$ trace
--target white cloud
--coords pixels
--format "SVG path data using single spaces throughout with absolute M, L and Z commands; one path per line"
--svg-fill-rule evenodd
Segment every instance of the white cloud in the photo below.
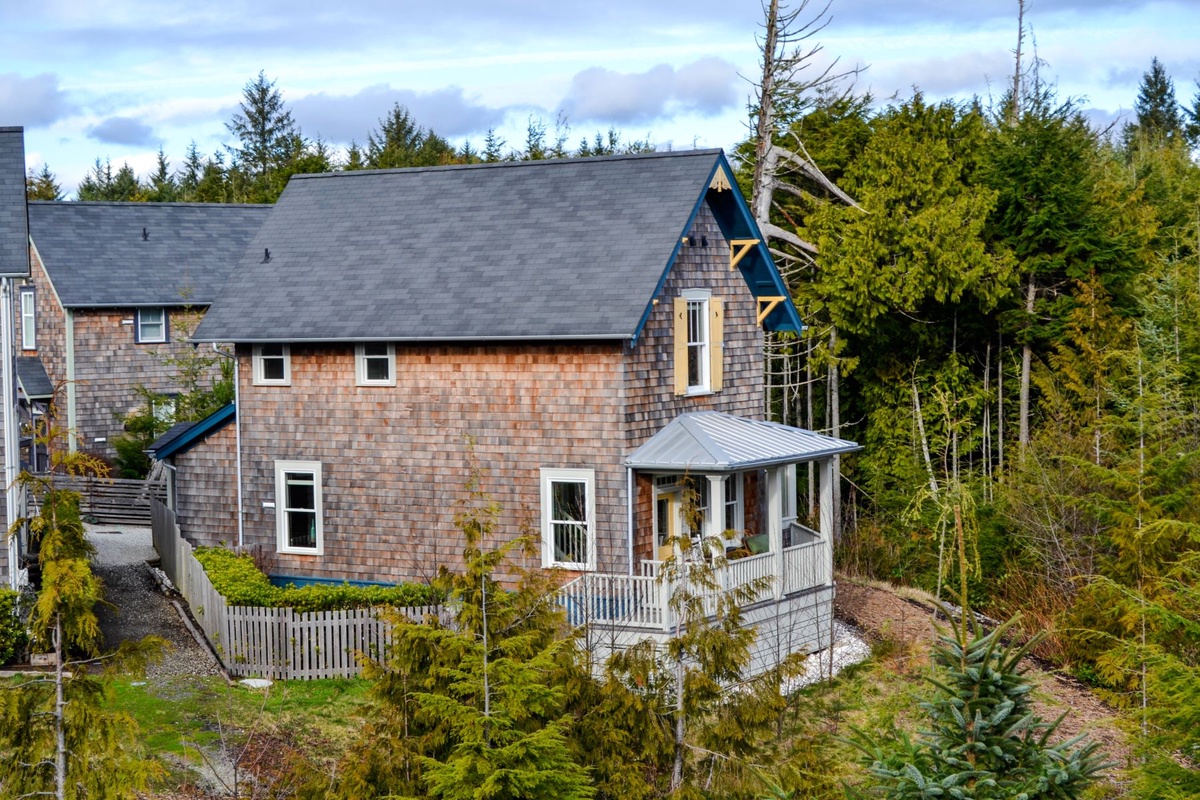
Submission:
M 95 125 L 87 127 L 87 135 L 91 138 L 101 142 L 123 145 L 142 146 L 155 142 L 155 134 L 149 126 L 131 117 L 116 116 L 108 118 Z
M 378 123 L 397 103 L 407 108 L 417 125 L 445 137 L 455 137 L 484 132 L 499 123 L 504 117 L 505 109 L 487 106 L 469 99 L 460 87 L 447 87 L 424 92 L 394 88 L 387 84 L 377 84 L 352 94 L 338 95 L 321 92 L 301 97 L 290 103 L 294 118 L 307 135 L 344 143 L 354 140 L 363 143 L 368 133 L 378 127 Z
M 65 91 L 59 88 L 59 78 L 51 73 L 44 73 L 25 79 L 18 72 L 0 74 L 0 124 L 24 125 L 27 129 L 48 126 L 72 112 L 73 108 Z
M 575 122 L 596 121 L 623 124 L 642 123 L 683 111 L 691 111 L 712 116 L 736 105 L 740 101 L 738 72 L 732 63 L 715 57 L 706 57 L 678 69 L 666 64 L 660 64 L 642 73 L 623 73 L 600 67 L 592 67 L 575 74 L 561 108 Z

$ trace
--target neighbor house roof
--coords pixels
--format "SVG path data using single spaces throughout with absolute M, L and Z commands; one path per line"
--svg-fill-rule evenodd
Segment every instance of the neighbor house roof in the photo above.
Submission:
M 709 184 L 718 168 L 733 173 L 720 150 L 707 150 L 606 157 L 294 176 L 227 285 L 194 335 L 198 341 L 271 342 L 392 340 L 626 339 L 635 337 L 696 213 L 707 198 L 723 207 L 716 219 L 730 239 L 758 234 L 737 188 L 710 192 Z M 781 294 L 784 287 L 763 245 L 742 267 L 751 291 Z M 790 302 L 773 324 L 796 330 L 800 323 Z
M 184 203 L 34 202 L 29 204 L 30 235 L 63 307 L 112 307 L 209 305 L 270 211 L 271 206 Z
M 29 240 L 27 224 L 25 170 L 23 131 L 22 127 L 0 127 L 0 274 L 12 275 L 27 275 L 29 271 Z
M 54 391 L 54 386 L 45 369 L 39 356 L 19 356 L 15 358 L 18 383 L 28 399 L 48 399 L 53 397 Z
M 626 466 L 644 470 L 724 472 L 804 462 L 862 449 L 856 443 L 772 422 L 757 421 L 713 411 L 683 413 L 648 440 L 626 459 Z
M 147 449 L 152 458 L 160 460 L 185 452 L 201 442 L 210 435 L 231 423 L 236 417 L 235 405 L 231 403 L 214 412 L 204 419 L 197 422 L 182 422 L 176 423 L 151 444 Z

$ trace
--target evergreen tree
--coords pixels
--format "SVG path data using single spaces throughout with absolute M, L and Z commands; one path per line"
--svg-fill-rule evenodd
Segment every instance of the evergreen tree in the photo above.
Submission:
M 881 745 L 860 732 L 854 743 L 863 751 L 870 775 L 871 794 L 893 800 L 912 800 L 951 797 L 961 800 L 1057 800 L 1077 797 L 1106 766 L 1098 753 L 1099 746 L 1080 737 L 1056 744 L 1049 743 L 1060 722 L 1046 723 L 1033 713 L 1030 695 L 1032 686 L 1019 665 L 1037 639 L 1022 646 L 1005 645 L 1003 638 L 1012 627 L 1012 621 L 985 635 L 976 627 L 973 637 L 956 628 L 952 636 L 943 635 L 933 656 L 942 673 L 930 680 L 936 691 L 935 699 L 921 704 L 932 726 L 914 742 L 904 737 L 898 745 Z
M 145 199 L 149 202 L 177 202 L 180 198 L 181 192 L 180 187 L 171 173 L 169 163 L 161 146 L 158 152 L 155 171 L 149 178 L 145 193 Z
M 464 537 L 462 573 L 443 568 L 437 581 L 455 610 L 454 624 L 447 626 L 431 620 L 421 625 L 397 618 L 393 645 L 383 660 L 372 663 L 366 675 L 377 680 L 374 692 L 381 711 L 345 764 L 330 797 L 352 798 L 372 796 L 427 796 L 457 800 L 488 797 L 497 800 L 549 800 L 592 797 L 594 791 L 586 771 L 575 761 L 567 738 L 571 723 L 564 684 L 554 678 L 570 645 L 561 635 L 561 612 L 546 599 L 555 588 L 553 577 L 540 570 L 523 571 L 509 557 L 533 544 L 528 538 L 514 539 L 493 550 L 485 549 L 500 509 L 479 491 L 478 472 L 473 469 L 468 500 L 455 519 Z M 496 573 L 502 568 L 515 573 L 516 584 L 503 589 Z
M 495 130 L 490 128 L 486 133 L 483 154 L 483 161 L 487 163 L 495 162 L 503 160 L 503 154 L 502 150 L 506 142 L 496 134 Z
M 257 77 L 244 86 L 240 107 L 226 127 L 238 140 L 240 146 L 230 149 L 236 163 L 245 173 L 247 180 L 247 200 L 254 202 L 274 202 L 287 180 L 279 175 L 297 153 L 296 140 L 300 133 L 274 81 L 267 79 L 261 70 Z
M 1183 121 L 1173 82 L 1167 74 L 1161 62 L 1154 56 L 1149 72 L 1144 73 L 1134 107 L 1137 123 L 1134 129 L 1156 140 L 1175 140 L 1184 134 Z M 1130 136 L 1132 132 L 1127 129 L 1126 136 Z
M 205 170 L 205 162 L 198 149 L 197 143 L 193 140 L 189 144 L 183 164 L 176 176 L 175 181 L 178 187 L 180 199 L 184 201 L 194 201 Z
M 138 201 L 144 199 L 142 189 L 134 172 L 127 162 L 122 164 L 114 176 L 110 161 L 106 160 L 102 166 L 98 157 L 92 169 L 79 185 L 77 192 L 78 199 L 84 201 Z
M 367 145 L 364 159 L 366 167 L 374 169 L 431 166 L 453 163 L 457 160 L 455 148 L 442 137 L 417 125 L 407 108 L 397 103 L 379 122 L 379 127 L 368 134 Z
M 352 140 L 349 145 L 347 151 L 347 158 L 345 163 L 342 168 L 346 171 L 360 170 L 366 168 L 365 157 L 363 152 L 356 141 Z
M 26 183 L 28 200 L 59 201 L 64 197 L 59 184 L 47 165 L 43 164 L 42 169 L 36 175 L 31 169 L 27 176 Z

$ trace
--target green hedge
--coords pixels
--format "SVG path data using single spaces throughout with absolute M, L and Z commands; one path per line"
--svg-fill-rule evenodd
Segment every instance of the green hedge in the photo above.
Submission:
M 299 612 L 338 610 L 367 607 L 390 606 L 399 608 L 430 605 L 441 602 L 441 595 L 430 585 L 408 583 L 388 586 L 352 586 L 348 584 L 311 585 L 300 588 L 291 585 L 280 587 L 273 585 L 267 576 L 258 569 L 248 554 L 239 555 L 225 548 L 196 548 L 194 553 L 215 588 L 231 606 L 290 607 Z

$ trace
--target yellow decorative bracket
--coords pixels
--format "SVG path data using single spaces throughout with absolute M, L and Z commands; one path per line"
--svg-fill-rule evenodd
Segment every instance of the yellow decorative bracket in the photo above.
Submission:
M 737 265 L 754 246 L 760 243 L 760 239 L 735 239 L 730 241 L 730 271 L 736 270 Z
M 757 298 L 758 307 L 757 320 L 757 324 L 762 325 L 766 317 L 781 303 L 786 299 L 784 296 L 762 296 Z
M 717 191 L 728 191 L 731 187 L 729 177 L 725 172 L 724 168 L 718 168 L 710 183 L 710 189 Z

